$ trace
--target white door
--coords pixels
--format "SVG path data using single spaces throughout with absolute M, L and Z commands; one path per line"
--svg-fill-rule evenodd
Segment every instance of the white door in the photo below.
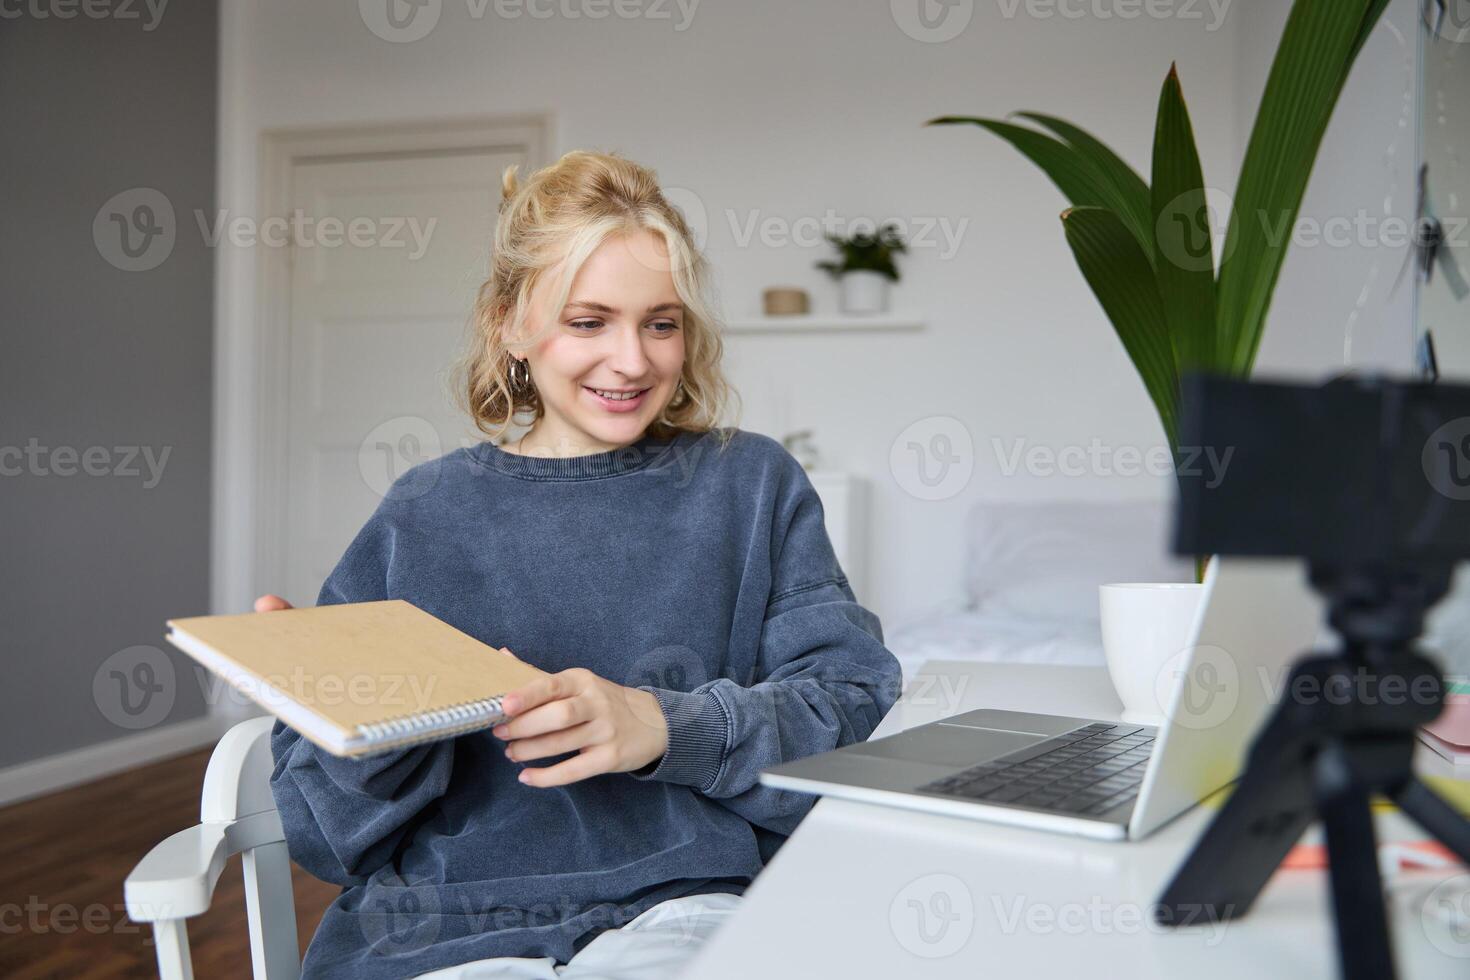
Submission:
M 281 550 L 284 596 L 298 605 L 314 605 L 322 583 L 393 480 L 411 466 L 477 440 L 473 426 L 455 406 L 449 386 L 454 362 L 462 350 L 477 290 L 487 273 L 504 167 L 519 162 L 523 178 L 531 168 L 523 150 L 473 149 L 297 160 L 292 171 L 292 215 L 301 215 L 291 248 L 288 397 Z

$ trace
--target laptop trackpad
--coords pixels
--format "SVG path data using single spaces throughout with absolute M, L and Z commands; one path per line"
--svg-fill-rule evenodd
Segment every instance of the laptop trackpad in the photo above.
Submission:
M 899 760 L 961 767 L 975 765 L 1043 741 L 1047 737 L 1029 733 L 990 730 L 944 725 L 925 725 L 900 734 L 852 746 L 852 753 Z

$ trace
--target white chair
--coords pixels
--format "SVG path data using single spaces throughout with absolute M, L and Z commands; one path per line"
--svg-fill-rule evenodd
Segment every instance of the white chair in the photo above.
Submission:
M 238 723 L 222 737 L 211 756 L 203 786 L 200 824 L 173 835 L 153 848 L 125 879 L 126 912 L 134 922 L 153 922 L 159 973 L 162 980 L 192 980 L 193 972 L 185 920 L 208 909 L 219 877 L 228 859 L 238 852 L 242 857 L 253 973 L 256 980 L 298 980 L 301 969 L 289 859 L 282 827 L 268 783 L 273 767 L 269 741 L 274 718 L 267 716 Z

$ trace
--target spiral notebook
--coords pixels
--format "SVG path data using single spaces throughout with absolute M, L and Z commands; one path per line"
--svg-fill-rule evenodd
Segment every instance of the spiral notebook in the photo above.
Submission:
M 337 757 L 363 756 L 490 727 L 502 721 L 501 696 L 546 674 L 495 649 L 401 599 L 256 613 L 169 619 L 166 639 L 318 746 Z

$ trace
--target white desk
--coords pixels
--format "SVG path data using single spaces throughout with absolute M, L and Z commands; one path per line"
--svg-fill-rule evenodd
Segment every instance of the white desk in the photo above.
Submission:
M 748 890 L 741 910 L 709 941 L 685 975 L 692 980 L 804 978 L 1118 977 L 1198 980 L 1285 977 L 1300 980 L 1337 975 L 1326 871 L 1280 871 L 1265 888 L 1248 915 L 1236 921 L 1167 931 L 1151 924 L 1150 907 L 1215 810 L 1199 806 L 1139 843 L 1104 842 L 826 798 L 820 801 Z M 877 738 L 979 706 L 1061 713 L 1113 720 L 1120 709 L 1104 669 L 933 661 L 926 666 L 876 732 Z M 1436 883 L 1468 881 L 1463 871 L 1417 872 L 1389 887 L 1398 976 L 1418 980 L 1470 977 L 1470 937 L 1425 924 L 1422 912 Z M 1396 811 L 1376 815 L 1380 840 L 1415 836 L 1413 824 Z M 1454 768 L 1424 749 L 1419 772 L 1454 776 Z

